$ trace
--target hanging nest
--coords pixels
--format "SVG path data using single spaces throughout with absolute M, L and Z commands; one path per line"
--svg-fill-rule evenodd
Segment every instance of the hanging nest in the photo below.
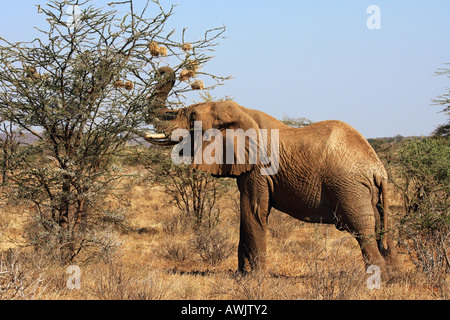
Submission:
M 124 88 L 129 91 L 133 89 L 134 87 L 133 83 L 130 81 L 126 81 L 124 85 Z
M 186 81 L 193 77 L 195 77 L 196 73 L 194 70 L 190 70 L 186 69 L 181 71 L 179 79 L 181 80 L 179 81 Z
M 160 53 L 160 48 L 157 42 L 155 41 L 151 41 L 148 45 L 148 47 L 152 56 L 155 57 L 159 56 L 161 52 Z
M 194 81 L 191 85 L 191 88 L 194 90 L 202 90 L 204 89 L 204 85 L 203 81 L 199 80 Z
M 185 52 L 193 50 L 192 49 L 192 45 L 189 43 L 184 43 L 181 48 L 183 48 L 181 49 Z

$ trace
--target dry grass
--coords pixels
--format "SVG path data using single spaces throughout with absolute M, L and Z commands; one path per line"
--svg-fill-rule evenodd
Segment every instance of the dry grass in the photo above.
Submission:
M 447 296 L 429 284 L 426 278 L 406 262 L 404 270 L 377 290 L 368 290 L 361 255 L 357 242 L 350 234 L 338 231 L 332 226 L 303 223 L 277 211 L 273 212 L 269 220 L 268 263 L 266 272 L 256 272 L 246 276 L 236 274 L 239 221 L 235 199 L 235 190 L 221 200 L 222 215 L 218 234 L 202 238 L 180 218 L 175 208 L 169 204 L 162 188 L 142 184 L 132 184 L 123 190 L 131 205 L 126 218 L 131 228 L 127 230 L 117 229 L 115 235 L 121 244 L 118 253 L 107 260 L 81 264 L 81 290 L 69 290 L 66 285 L 69 276 L 66 272 L 68 266 L 62 266 L 19 246 L 23 242 L 21 238 L 27 217 L 27 209 L 4 205 L 0 214 L 0 299 L 126 299 L 163 299 L 167 300 L 204 299 L 382 299 L 441 299 Z M 225 250 L 218 259 L 209 245 L 214 239 L 216 247 Z

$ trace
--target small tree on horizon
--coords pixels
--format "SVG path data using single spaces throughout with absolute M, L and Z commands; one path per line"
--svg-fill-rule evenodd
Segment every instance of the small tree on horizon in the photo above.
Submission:
M 312 121 L 304 117 L 292 117 L 285 115 L 283 115 L 283 117 L 281 121 L 282 122 L 286 125 L 295 128 L 299 128 L 307 126 L 313 123 Z

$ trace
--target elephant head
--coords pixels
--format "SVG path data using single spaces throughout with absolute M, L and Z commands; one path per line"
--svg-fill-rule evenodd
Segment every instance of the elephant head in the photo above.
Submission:
M 177 145 L 172 154 L 173 162 L 190 162 L 193 167 L 217 176 L 236 177 L 253 169 L 257 166 L 268 173 L 277 170 L 278 137 L 272 130 L 286 126 L 277 120 L 263 113 L 258 117 L 259 112 L 245 108 L 232 101 L 207 102 L 193 105 L 179 110 L 172 110 L 161 105 L 162 99 L 158 100 L 159 106 L 155 113 L 157 122 L 155 127 L 159 133 L 142 135 L 148 142 L 159 145 Z M 159 97 L 167 98 L 170 83 L 164 86 L 165 91 Z M 270 127 L 271 131 L 267 131 Z

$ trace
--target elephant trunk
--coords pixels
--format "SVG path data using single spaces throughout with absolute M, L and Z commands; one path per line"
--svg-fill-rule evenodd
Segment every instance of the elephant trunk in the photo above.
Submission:
M 167 123 L 175 117 L 176 111 L 168 109 L 166 105 L 168 97 L 175 84 L 176 78 L 175 71 L 169 67 L 162 67 L 157 70 L 157 75 L 158 82 L 152 94 L 148 98 L 148 108 L 145 120 L 147 124 L 152 124 L 157 132 L 167 132 Z M 136 134 L 152 144 L 161 145 L 172 145 L 172 144 L 167 134 L 161 133 L 152 133 L 137 131 L 132 132 Z
M 158 69 L 157 74 L 159 81 L 155 88 L 154 92 L 150 95 L 149 100 L 149 105 L 146 122 L 149 124 L 156 124 L 159 120 L 157 115 L 165 115 L 167 112 L 166 105 L 168 97 L 175 84 L 175 78 L 176 80 L 175 72 L 172 68 L 168 67 L 162 67 Z
M 181 125 L 175 120 L 178 116 L 178 110 L 169 109 L 166 105 L 168 97 L 175 84 L 176 78 L 175 71 L 169 67 L 163 67 L 158 69 L 157 75 L 159 79 L 154 91 L 149 98 L 149 107 L 146 119 L 147 124 L 152 124 L 156 132 L 156 133 L 143 132 L 135 130 L 132 132 L 153 144 L 163 146 L 169 146 L 178 144 L 179 142 L 172 141 L 170 136 L 173 130 Z

